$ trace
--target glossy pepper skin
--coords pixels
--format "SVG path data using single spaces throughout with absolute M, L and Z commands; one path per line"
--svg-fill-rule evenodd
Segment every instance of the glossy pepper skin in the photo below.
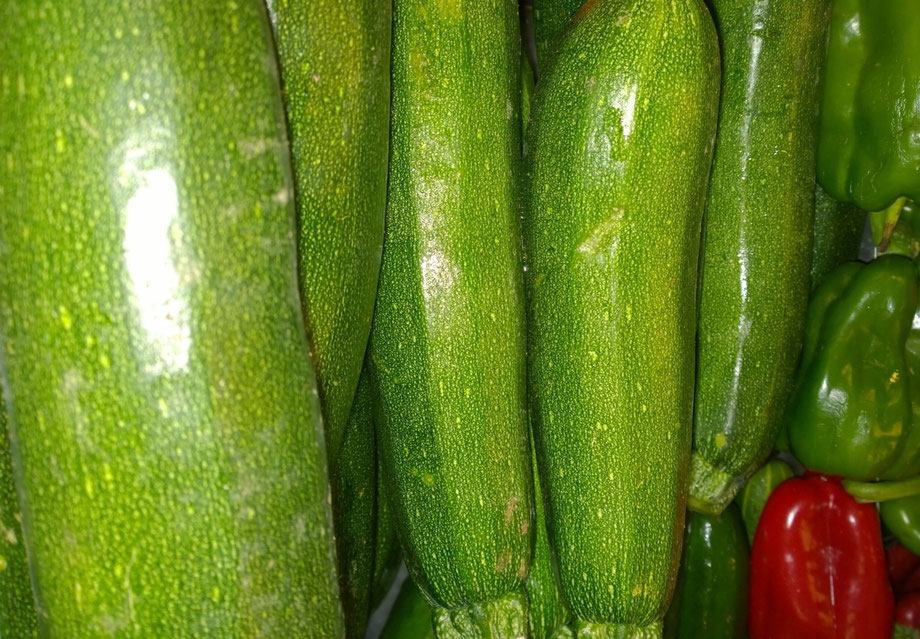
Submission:
M 805 477 L 784 481 L 771 495 L 763 511 L 751 552 L 751 574 L 749 632 L 751 639 L 888 639 L 892 627 L 894 600 L 888 580 L 878 517 L 874 505 L 857 503 L 836 481 L 811 473 Z
M 909 380 L 914 359 L 908 352 L 908 340 L 918 301 L 918 273 L 913 261 L 899 255 L 884 255 L 867 264 L 849 263 L 837 268 L 814 293 L 809 309 L 801 368 L 797 385 L 790 400 L 788 429 L 792 451 L 807 469 L 854 479 L 896 479 L 918 473 L 920 421 L 914 419 Z
M 836 199 L 854 203 L 866 211 L 884 210 L 902 196 L 920 200 L 920 46 L 920 5 L 914 0 L 834 0 L 820 124 L 817 171 L 821 186 Z
M 745 635 L 748 607 L 749 549 L 744 526 L 737 506 L 731 504 L 719 515 L 689 512 L 684 540 L 683 554 L 674 597 L 664 622 L 663 639 L 694 639 L 698 638 L 743 639 Z
M 747 482 L 742 490 L 736 498 L 745 527 L 749 544 L 753 542 L 755 532 L 764 507 L 770 495 L 782 482 L 794 476 L 792 468 L 785 462 L 779 459 L 772 459 L 762 466 Z
M 920 496 L 914 496 L 882 502 L 879 505 L 879 510 L 882 521 L 892 534 L 908 549 L 915 554 L 920 554 Z

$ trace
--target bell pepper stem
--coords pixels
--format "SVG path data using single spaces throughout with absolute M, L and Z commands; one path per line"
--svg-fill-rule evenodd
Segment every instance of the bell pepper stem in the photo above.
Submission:
M 870 213 L 870 221 L 874 242 L 878 247 L 881 252 L 886 252 L 893 232 L 896 226 L 902 210 L 907 202 L 907 197 L 902 197 L 897 199 L 894 203 L 884 210 Z
M 849 480 L 843 480 L 842 484 L 846 491 L 860 502 L 882 502 L 920 495 L 920 477 L 914 477 L 909 479 L 883 482 L 864 482 Z

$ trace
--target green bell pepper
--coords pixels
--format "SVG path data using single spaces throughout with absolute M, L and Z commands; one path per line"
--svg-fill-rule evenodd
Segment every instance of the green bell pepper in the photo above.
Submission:
M 736 502 L 739 506 L 746 531 L 749 543 L 752 544 L 761 513 L 770 495 L 777 486 L 784 481 L 794 476 L 792 468 L 785 462 L 779 459 L 772 459 L 766 463 L 748 480 L 743 489 L 736 498 Z
M 920 554 L 920 495 L 882 502 L 879 507 L 880 514 L 882 521 L 892 534 L 906 547 L 915 554 Z
M 742 639 L 745 635 L 748 605 L 749 551 L 743 523 L 737 507 L 730 503 L 720 516 L 689 511 L 685 533 L 683 554 L 674 597 L 664 621 L 663 639 L 684 639 L 707 638 Z
M 920 376 L 916 385 L 909 382 L 920 353 L 920 333 L 911 330 L 918 303 L 918 271 L 913 261 L 901 255 L 884 255 L 867 264 L 847 263 L 832 272 L 814 293 L 809 306 L 801 369 L 788 411 L 788 432 L 792 451 L 805 467 L 827 474 L 862 480 L 900 478 L 920 473 L 920 419 L 914 416 L 915 406 L 920 407 L 920 401 L 912 401 L 911 387 L 920 388 Z
M 837 200 L 851 202 L 868 211 L 879 211 L 890 207 L 903 197 L 920 201 L 920 45 L 920 4 L 915 0 L 834 0 L 831 21 L 819 134 L 817 173 L 821 186 Z

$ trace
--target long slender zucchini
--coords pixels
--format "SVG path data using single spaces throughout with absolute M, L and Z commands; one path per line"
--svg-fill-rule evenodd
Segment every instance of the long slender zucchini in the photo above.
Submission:
M 833 269 L 845 262 L 857 258 L 865 225 L 866 213 L 852 204 L 839 202 L 826 193 L 816 183 L 815 188 L 814 226 L 814 243 L 812 255 L 811 278 L 811 289 L 816 288 Z
M 724 67 L 719 129 L 705 219 L 702 256 L 693 454 L 690 504 L 695 510 L 719 514 L 769 454 L 782 419 L 802 341 L 811 276 L 816 136 L 819 74 L 824 57 L 830 0 L 711 0 L 722 46 Z
M 715 30 L 705 6 L 698 0 L 597 0 L 582 7 L 556 48 L 552 65 L 537 85 L 527 142 L 524 233 L 527 274 L 531 407 L 550 544 L 554 551 L 563 596 L 579 622 L 578 636 L 644 637 L 659 634 L 674 582 L 680 552 L 689 467 L 694 369 L 697 263 L 701 221 L 717 117 L 720 62 Z
M 331 468 L 335 465 L 361 371 L 371 325 L 379 271 L 384 224 L 389 137 L 391 0 L 268 0 L 276 40 L 291 140 L 299 230 L 299 275 L 305 319 L 310 338 L 323 412 Z
M 26 639 L 39 636 L 33 592 L 22 531 L 21 516 L 14 480 L 5 408 L 0 398 L 0 639 Z
M 533 531 L 532 482 L 526 412 L 525 334 L 518 212 L 520 160 L 520 49 L 516 0 L 486 0 L 478 2 L 430 2 L 426 0 L 397 0 L 394 4 L 392 143 L 386 231 L 380 286 L 371 340 L 372 370 L 380 399 L 378 449 L 401 544 L 410 573 L 432 602 L 482 628 L 494 624 L 513 636 L 526 631 L 526 607 L 521 589 L 529 570 Z
M 532 0 L 536 55 L 538 64 L 537 78 L 539 78 L 546 69 L 554 45 L 571 17 L 581 6 L 584 0 Z
M 265 7 L 259 0 L 193 3 L 182 0 L 9 0 L 0 6 L 0 292 L 0 352 L 23 525 L 44 637 L 74 639 L 109 636 L 156 637 L 339 637 L 344 632 L 336 579 L 327 469 L 319 405 L 297 290 L 292 182 L 281 95 Z

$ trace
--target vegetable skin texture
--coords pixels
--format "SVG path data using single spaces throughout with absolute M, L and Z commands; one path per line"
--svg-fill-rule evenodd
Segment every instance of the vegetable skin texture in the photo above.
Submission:
M 362 367 L 371 326 L 380 265 L 385 217 L 389 130 L 391 30 L 391 0 L 269 0 L 269 5 L 278 53 L 290 135 L 298 216 L 299 283 L 323 412 L 330 466 L 334 470 Z
M 429 599 L 455 617 L 472 616 L 474 626 L 526 629 L 526 605 L 521 588 L 530 568 L 533 529 L 532 476 L 527 426 L 525 335 L 519 220 L 520 128 L 520 39 L 516 1 L 496 0 L 468 3 L 397 0 L 394 5 L 392 136 L 386 234 L 379 291 L 371 339 L 372 375 L 379 400 L 377 449 L 408 572 Z
M 281 99 L 265 7 L 256 0 L 228 4 L 125 0 L 103 2 L 15 1 L 0 4 L 0 79 L 0 184 L 0 330 L 2 382 L 12 436 L 14 467 L 43 637 L 74 639 L 105 636 L 186 637 L 338 637 L 342 635 L 324 443 L 316 387 L 297 293 L 292 181 Z
M 783 408 L 790 392 L 804 331 L 808 295 L 811 285 L 816 133 L 819 98 L 819 74 L 824 58 L 830 0 L 711 0 L 720 37 L 724 66 L 719 127 L 705 216 L 700 274 L 700 300 L 690 505 L 695 511 L 719 514 L 769 454 L 783 418 Z
M 33 592 L 22 531 L 20 509 L 14 479 L 5 407 L 0 397 L 0 541 L 0 599 L 0 638 L 28 639 L 38 637 L 38 627 Z
M 578 622 L 578 636 L 654 636 L 669 602 L 679 561 L 687 491 L 694 366 L 696 283 L 700 224 L 716 126 L 720 64 L 715 30 L 703 3 L 695 1 L 602 0 L 588 3 L 576 15 L 537 90 L 527 137 L 524 234 L 527 269 L 530 394 L 536 449 L 548 531 L 563 597 Z

